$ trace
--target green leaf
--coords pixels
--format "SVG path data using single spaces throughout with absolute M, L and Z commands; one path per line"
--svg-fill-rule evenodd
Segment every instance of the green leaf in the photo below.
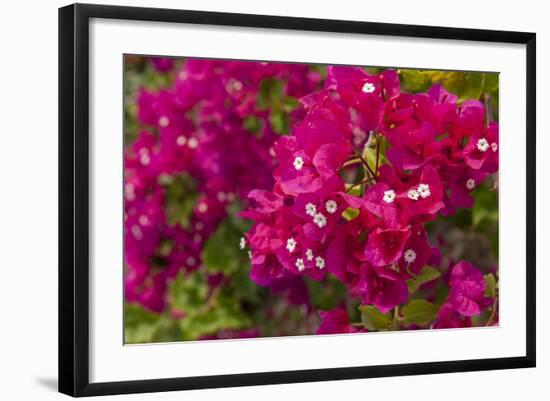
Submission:
M 180 321 L 180 327 L 183 335 L 183 339 L 188 340 L 193 340 L 207 334 L 214 334 L 223 329 L 228 330 L 245 328 L 251 326 L 251 321 L 244 312 L 240 310 L 237 302 L 230 300 L 224 303 L 220 303 L 203 312 L 197 313 L 193 313 Z
M 181 333 L 176 321 L 164 314 L 159 314 L 150 312 L 135 304 L 126 303 L 124 309 L 124 340 L 125 344 L 147 343 L 169 341 L 177 341 L 181 339 Z
M 497 284 L 495 276 L 491 273 L 484 275 L 484 277 L 486 286 L 484 295 L 487 297 L 495 298 L 496 296 L 497 288 Z
M 415 299 L 402 308 L 403 322 L 405 325 L 414 324 L 421 326 L 426 326 L 430 324 L 437 316 L 439 306 L 437 305 L 422 299 Z
M 235 271 L 243 261 L 243 256 L 247 253 L 239 248 L 239 242 L 242 235 L 231 223 L 230 219 L 226 219 L 220 224 L 215 232 L 209 238 L 203 248 L 202 257 L 203 264 L 206 266 L 209 272 L 214 273 L 221 272 L 226 273 L 230 273 Z
M 180 224 L 182 228 L 188 228 L 189 224 L 189 218 L 195 206 L 197 197 L 196 184 L 192 178 L 187 173 L 172 177 L 163 175 L 159 177 L 159 184 L 166 185 L 165 198 L 165 208 L 168 224 L 171 225 Z
M 488 191 L 485 187 L 481 187 L 481 190 L 475 191 L 474 194 L 475 201 L 472 210 L 472 224 L 477 229 L 486 219 L 489 227 L 498 224 L 498 196 L 496 191 Z
M 369 305 L 361 305 L 359 308 L 361 312 L 361 316 L 364 327 L 372 331 L 384 331 L 389 330 L 392 324 L 392 317 L 390 313 L 383 313 L 378 310 L 375 306 Z
M 407 280 L 408 290 L 409 288 L 409 294 L 413 294 L 418 290 L 420 286 L 426 283 L 434 280 L 440 277 L 441 273 L 436 269 L 430 266 L 424 266 L 420 274 L 412 278 Z
M 243 126 L 245 130 L 257 136 L 259 136 L 261 128 L 262 128 L 262 120 L 254 115 L 250 115 L 246 117 L 245 118 L 243 122 Z
M 419 92 L 427 90 L 431 85 L 432 81 L 425 71 L 420 70 L 406 69 L 400 69 L 399 72 L 400 81 L 404 89 L 408 92 Z
M 480 99 L 483 88 L 483 74 L 474 72 L 442 71 L 426 71 L 425 74 L 430 77 L 433 84 L 438 83 L 442 84 L 448 91 L 458 96 L 458 100 L 461 102 L 468 99 Z
M 269 78 L 265 78 L 260 82 L 256 105 L 259 110 L 266 110 L 269 108 L 273 107 L 274 104 L 281 101 L 284 93 L 285 86 L 283 81 L 277 79 Z
M 484 73 L 483 76 L 483 92 L 488 93 L 490 93 L 498 90 L 499 86 L 499 74 L 497 73 Z
M 198 271 L 187 273 L 181 271 L 171 283 L 170 288 L 171 304 L 173 308 L 183 312 L 188 312 L 200 307 L 204 304 L 208 294 L 209 288 L 204 274 Z
M 290 117 L 288 113 L 283 112 L 277 108 L 273 108 L 269 115 L 269 121 L 272 128 L 277 134 L 284 135 L 289 133 L 290 127 Z

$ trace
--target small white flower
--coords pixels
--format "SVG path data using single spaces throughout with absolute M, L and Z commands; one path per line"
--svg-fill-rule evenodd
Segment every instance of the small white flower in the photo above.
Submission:
M 315 258 L 315 262 L 316 266 L 317 267 L 322 270 L 325 266 L 325 261 L 322 257 L 318 256 Z
M 414 189 L 410 189 L 407 193 L 408 198 L 412 200 L 418 200 L 420 195 L 419 195 L 418 191 Z
M 475 188 L 475 184 L 476 184 L 474 179 L 471 178 L 466 181 L 466 188 L 469 190 L 471 190 Z
M 249 259 L 252 259 L 253 256 L 251 251 L 249 249 L 248 252 L 247 251 Z
M 305 205 L 306 214 L 313 217 L 316 213 L 316 206 L 312 203 L 310 202 Z
M 190 149 L 196 149 L 198 146 L 198 140 L 195 138 L 193 137 L 188 140 L 187 144 Z
M 289 238 L 287 241 L 286 245 L 286 249 L 291 253 L 295 250 L 297 243 L 294 238 Z
M 298 258 L 295 263 L 295 265 L 300 272 L 304 271 L 305 267 L 304 262 L 302 258 Z
M 372 93 L 375 91 L 375 87 L 374 84 L 370 83 L 371 82 L 367 82 L 363 85 L 362 90 L 365 93 Z
M 131 227 L 131 231 L 134 236 L 137 240 L 142 240 L 143 238 L 143 234 L 141 228 L 139 227 L 140 226 L 135 224 Z
M 200 204 L 199 202 L 198 208 L 197 208 L 200 213 L 206 213 L 208 210 L 208 206 L 205 202 L 201 202 Z
M 314 257 L 313 252 L 311 249 L 307 249 L 306 254 L 307 259 L 308 261 L 312 261 Z
M 327 220 L 325 216 L 321 213 L 318 213 L 313 216 L 313 220 L 316 225 L 320 228 L 322 228 L 327 225 Z
M 392 190 L 388 190 L 384 192 L 383 201 L 387 203 L 391 203 L 395 200 L 396 196 L 395 192 Z
M 166 116 L 161 116 L 158 121 L 159 126 L 163 128 L 167 127 L 169 125 L 170 121 L 168 117 Z
M 496 152 L 498 149 L 498 144 L 494 142 L 491 144 L 491 148 L 493 152 Z
M 331 214 L 334 214 L 337 210 L 337 206 L 338 208 L 336 201 L 332 200 L 328 200 L 325 204 L 326 211 Z
M 148 153 L 149 152 L 143 152 L 140 157 L 140 161 L 142 165 L 147 166 L 150 162 L 150 157 Z
M 184 146 L 186 144 L 187 140 L 187 138 L 185 136 L 181 135 L 177 137 L 176 142 L 178 146 Z
M 424 199 L 429 197 L 431 194 L 430 188 L 428 184 L 420 184 L 417 190 L 420 197 Z
M 141 215 L 138 220 L 141 226 L 147 226 L 149 223 L 149 218 L 145 215 Z
M 230 79 L 226 87 L 227 90 L 230 91 L 238 91 L 242 90 L 243 86 L 242 82 L 239 81 L 235 79 Z
M 304 162 L 302 158 L 300 157 L 296 157 L 293 163 L 293 165 L 297 171 L 300 171 L 302 168 L 304 164 Z
M 404 258 L 407 263 L 413 263 L 416 259 L 416 252 L 412 249 L 407 249 L 404 254 Z
M 128 182 L 125 186 L 125 195 L 127 199 L 127 200 L 132 201 L 134 200 L 136 196 L 135 193 L 135 189 L 133 184 L 129 183 Z
M 482 152 L 486 152 L 487 151 L 489 147 L 489 143 L 488 142 L 485 138 L 482 138 L 477 141 L 477 146 L 478 150 Z
M 239 246 L 241 250 L 245 249 L 246 245 L 246 240 L 243 236 L 242 238 L 241 236 Z

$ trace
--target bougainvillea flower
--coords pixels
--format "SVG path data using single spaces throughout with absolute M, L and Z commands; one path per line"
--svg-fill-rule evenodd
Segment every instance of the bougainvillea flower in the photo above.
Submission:
M 355 284 L 350 290 L 355 294 L 360 296 L 364 304 L 371 304 L 377 307 L 383 314 L 396 306 L 405 302 L 408 297 L 408 288 L 404 279 L 395 271 L 388 267 L 374 267 L 367 263 L 365 263 L 360 266 L 361 271 L 359 280 Z
M 396 261 L 402 256 L 404 245 L 410 235 L 410 230 L 408 227 L 399 229 L 391 228 L 377 228 L 369 234 L 365 250 L 365 255 L 370 262 L 375 266 L 383 266 L 388 265 Z
M 403 170 L 413 170 L 417 169 L 433 159 L 441 155 L 441 144 L 436 139 L 436 133 L 431 123 L 423 122 L 417 129 L 411 130 L 401 135 L 392 137 L 393 145 L 387 152 L 387 156 L 390 161 L 396 167 Z
M 464 157 L 467 164 L 473 169 L 485 171 L 491 173 L 498 170 L 498 124 L 493 122 L 486 128 L 472 136 L 464 149 Z
M 429 246 L 427 234 L 422 226 L 418 225 L 411 228 L 411 234 L 404 244 L 402 257 L 399 258 L 398 263 L 400 271 L 415 274 L 419 274 L 424 266 L 426 266 L 432 255 L 432 248 Z
M 359 332 L 354 326 L 350 324 L 348 314 L 343 308 L 337 308 L 329 311 L 319 311 L 319 314 L 322 320 L 317 330 L 316 334 L 335 334 L 354 333 Z
M 482 272 L 468 262 L 461 261 L 454 266 L 451 271 L 450 282 L 450 291 L 447 302 L 451 304 L 459 313 L 465 316 L 472 316 L 479 315 L 481 311 L 492 303 L 492 299 L 484 295 L 486 285 Z
M 462 315 L 449 303 L 444 303 L 440 308 L 438 312 L 438 318 L 434 325 L 434 328 L 439 329 L 454 328 L 458 328 L 471 327 L 472 325 L 471 317 Z

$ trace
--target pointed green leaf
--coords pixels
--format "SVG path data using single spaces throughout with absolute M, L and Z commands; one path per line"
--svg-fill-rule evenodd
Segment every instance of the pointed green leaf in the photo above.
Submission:
M 486 284 L 484 296 L 494 298 L 496 297 L 496 291 L 497 285 L 495 276 L 491 273 L 484 275 L 485 282 Z
M 421 326 L 426 326 L 430 324 L 437 316 L 439 306 L 422 299 L 417 299 L 410 302 L 410 303 L 403 307 L 402 311 L 403 319 L 403 323 L 406 325 L 411 324 L 415 324 Z
M 390 329 L 392 321 L 391 313 L 383 313 L 378 310 L 375 306 L 369 305 L 361 305 L 359 308 L 361 312 L 362 322 L 365 328 L 372 331 L 385 331 Z
M 409 289 L 409 294 L 413 294 L 418 290 L 420 286 L 426 283 L 434 280 L 440 277 L 441 273 L 433 267 L 429 266 L 424 266 L 420 274 L 406 281 Z

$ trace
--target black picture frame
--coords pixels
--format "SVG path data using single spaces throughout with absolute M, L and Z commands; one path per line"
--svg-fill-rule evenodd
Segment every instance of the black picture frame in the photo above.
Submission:
M 536 34 L 532 33 L 379 23 L 257 15 L 98 5 L 74 4 L 59 9 L 59 342 L 59 391 L 72 396 L 85 396 L 211 388 L 397 376 L 534 367 L 536 363 L 536 296 L 535 292 L 536 270 L 535 252 L 536 242 L 535 166 L 536 118 Z M 91 18 L 169 22 L 212 25 L 394 36 L 524 44 L 526 48 L 526 146 L 527 156 L 526 275 L 526 355 L 517 357 L 387 365 L 273 372 L 94 383 L 89 380 L 89 180 L 89 70 L 89 23 Z

